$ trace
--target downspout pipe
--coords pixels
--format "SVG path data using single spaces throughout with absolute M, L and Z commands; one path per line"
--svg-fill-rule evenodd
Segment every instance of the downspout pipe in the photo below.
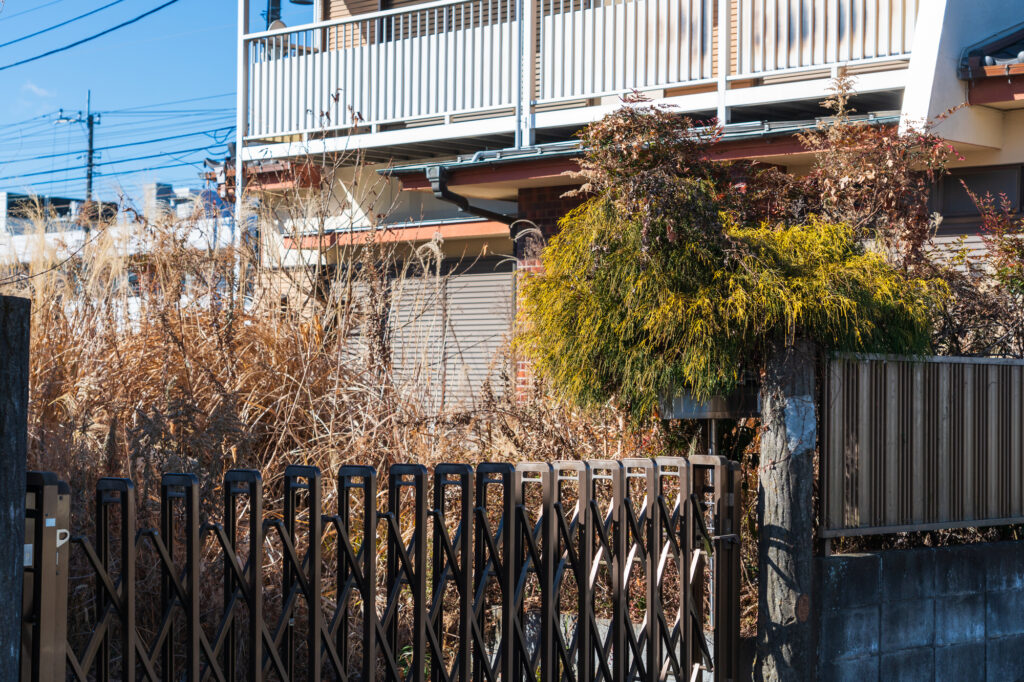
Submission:
M 508 225 L 511 225 L 519 219 L 515 216 L 510 216 L 481 207 L 472 205 L 468 198 L 453 192 L 448 187 L 449 173 L 447 167 L 436 165 L 425 168 L 425 174 L 430 185 L 434 196 L 438 199 L 454 204 L 464 211 L 471 214 Z

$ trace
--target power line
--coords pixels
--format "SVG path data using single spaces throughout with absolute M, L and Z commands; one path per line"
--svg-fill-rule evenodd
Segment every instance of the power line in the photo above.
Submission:
M 156 43 L 179 40 L 187 36 L 194 36 L 204 33 L 220 33 L 223 39 L 230 40 L 234 38 L 235 34 L 233 29 L 237 26 L 234 22 L 218 25 L 205 25 L 189 30 L 172 33 L 165 33 L 123 40 L 117 43 L 118 49 L 122 51 L 126 48 L 137 46 L 145 46 L 145 49 L 152 49 Z M 80 54 L 84 55 L 103 54 L 110 50 L 105 44 L 95 43 L 81 49 Z M 143 33 L 129 34 L 135 36 L 143 36 Z
M 182 162 L 127 170 L 101 174 L 100 178 L 109 178 L 158 170 L 187 167 L 195 167 L 196 163 Z M 33 187 L 64 183 L 68 181 L 65 179 L 56 179 L 52 180 L 34 181 L 21 186 L 15 185 L 8 185 L 4 190 L 20 187 Z
M 144 13 L 122 23 L 93 35 L 69 44 L 26 59 L 22 60 L 0 67 L 0 71 L 2 71 L 39 60 L 46 57 L 65 51 L 98 38 L 135 23 L 142 19 L 178 2 L 180 0 L 168 0 L 168 1 Z
M 142 137 L 189 132 L 210 128 L 230 127 L 234 124 L 234 115 L 206 115 L 208 116 L 185 117 L 172 116 L 144 120 L 120 122 L 111 124 L 104 120 L 105 140 L 114 142 L 129 141 Z M 21 135 L 16 131 L 4 135 L 7 141 L 0 141 L 0 153 L 7 149 L 9 154 L 33 144 L 44 144 L 49 142 L 51 135 L 51 124 L 47 123 L 43 128 Z M 65 134 L 70 134 L 75 129 L 67 128 Z
M 196 111 L 188 113 L 170 114 L 162 112 L 158 115 L 142 117 L 123 117 L 119 114 L 110 114 L 109 116 L 117 120 L 116 125 L 120 127 L 128 127 L 151 126 L 157 123 L 167 121 L 171 122 L 180 121 L 214 118 L 229 118 L 234 121 L 235 115 L 234 109 L 220 111 Z
M 234 126 L 226 126 L 222 127 L 163 137 L 100 147 L 98 147 L 93 151 L 97 152 L 143 145 L 196 136 L 221 132 L 228 132 L 234 130 Z M 14 159 L 0 160 L 0 164 L 7 164 L 49 159 L 57 157 L 85 154 L 87 150 L 72 151 Z M 222 140 L 214 140 L 218 144 L 224 144 Z
M 21 11 L 4 17 L 0 17 L 0 21 L 8 20 L 26 14 L 33 12 L 64 1 L 65 0 L 52 0 L 50 1 L 38 6 Z
M 155 119 L 126 124 L 119 131 L 106 130 L 104 136 L 105 145 L 95 151 L 145 147 L 176 139 L 209 135 L 210 145 L 219 145 L 225 143 L 234 127 L 231 117 L 218 117 L 211 120 L 207 117 L 186 117 L 178 126 L 171 123 L 154 126 Z M 0 153 L 8 157 L 0 168 L 0 172 L 6 170 L 10 176 L 21 176 L 25 173 L 11 173 L 21 161 L 24 171 L 43 170 L 38 167 L 48 159 L 55 162 L 50 168 L 50 172 L 59 173 L 67 179 L 69 172 L 76 170 L 75 166 L 60 168 L 69 161 L 59 161 L 85 152 L 74 151 L 79 148 L 76 127 L 63 128 L 44 122 L 49 129 L 19 138 L 14 132 L 12 143 L 5 145 L 0 142 Z M 37 150 L 41 148 L 51 147 L 48 153 L 16 158 L 30 150 Z M 65 152 L 58 152 L 59 146 L 65 146 Z M 115 124 L 103 128 L 122 127 Z M 45 175 L 45 173 L 35 173 L 33 177 Z M 179 117 L 166 117 L 173 120 Z M 96 165 L 104 165 L 102 161 Z
M 59 23 L 18 38 L 4 43 L 0 43 L 0 49 L 46 33 L 97 13 L 112 6 L 117 5 L 125 0 L 113 0 L 113 1 L 96 9 L 90 11 Z
M 52 116 L 59 112 L 53 111 L 45 113 L 20 121 L 1 125 L 0 129 L 8 129 L 8 128 L 21 126 L 33 122 L 42 121 L 48 117 Z
M 28 136 L 41 136 L 48 139 L 53 120 L 59 113 L 55 111 L 38 117 L 0 126 L 0 132 L 8 142 L 0 144 L 0 146 L 9 146 L 13 144 L 17 144 Z
M 115 126 L 106 126 L 104 136 L 105 142 L 115 143 L 132 141 L 145 138 L 191 132 L 208 128 L 230 127 L 234 120 L 222 117 L 214 119 L 205 119 L 194 121 L 188 121 L 186 125 L 179 126 L 163 125 L 118 128 L 114 130 Z
M 189 97 L 186 99 L 173 99 L 170 101 L 160 101 L 154 104 L 143 104 L 139 106 L 130 106 L 126 109 L 113 109 L 108 112 L 102 112 L 105 114 L 121 114 L 125 112 L 136 112 L 143 109 L 152 109 L 156 106 L 166 106 L 169 104 L 185 104 L 196 101 L 203 101 L 207 99 L 216 99 L 219 97 L 234 97 L 234 90 L 213 95 L 208 95 L 201 97 Z
M 122 159 L 104 162 L 96 165 L 102 166 L 119 164 L 164 157 L 169 157 L 173 158 L 178 155 L 200 152 L 209 152 L 220 147 L 224 146 L 224 143 L 215 143 L 209 145 L 188 149 L 172 151 L 134 157 L 126 159 Z
M 152 112 L 140 113 L 116 113 L 104 114 L 110 117 L 121 120 L 120 125 L 132 125 L 145 124 L 163 120 L 180 120 L 186 118 L 217 117 L 235 117 L 235 107 L 227 107 L 220 109 L 194 109 L 172 110 L 156 110 Z
M 189 149 L 140 156 L 124 159 L 103 162 L 94 164 L 97 166 L 106 166 L 175 155 L 203 151 L 208 151 L 224 145 L 224 143 L 215 143 L 206 146 Z M 54 172 L 48 170 L 0 177 L 0 180 L 14 180 L 23 178 L 50 175 Z M 61 169 L 63 171 L 84 170 L 88 168 L 88 164 L 83 166 L 69 167 Z
M 48 120 L 41 120 L 34 122 L 12 126 L 10 133 L 4 132 L 8 134 L 17 134 L 22 135 L 28 133 L 34 133 L 45 130 L 49 130 L 52 126 L 53 121 L 59 112 L 54 112 Z
M 149 111 L 127 112 L 103 112 L 105 116 L 122 117 L 135 117 L 169 115 L 196 115 L 220 113 L 234 113 L 235 107 L 223 107 L 221 108 L 197 109 L 162 109 Z
M 224 118 L 230 118 L 234 121 L 235 109 L 231 108 L 204 110 L 181 110 L 177 113 L 167 113 L 171 110 L 161 110 L 152 115 L 140 116 L 133 114 L 104 114 L 119 120 L 116 125 L 123 127 L 146 125 L 151 125 L 163 121 L 181 121 L 185 119 Z

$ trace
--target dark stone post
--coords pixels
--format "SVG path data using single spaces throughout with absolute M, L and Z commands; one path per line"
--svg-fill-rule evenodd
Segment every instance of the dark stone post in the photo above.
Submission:
M 16 682 L 19 669 L 25 517 L 25 508 L 30 321 L 30 303 L 27 299 L 0 296 L 0 682 Z

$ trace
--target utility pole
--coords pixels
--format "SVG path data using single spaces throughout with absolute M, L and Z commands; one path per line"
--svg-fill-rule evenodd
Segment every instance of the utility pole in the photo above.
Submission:
M 101 120 L 101 114 L 91 112 L 91 89 L 87 95 L 87 107 L 84 118 L 80 110 L 76 118 L 66 117 L 62 109 L 56 123 L 78 123 L 85 124 L 87 129 L 86 178 L 86 189 L 85 204 L 87 212 L 92 210 L 93 187 L 95 160 L 94 133 L 95 127 Z
M 89 90 L 87 96 L 86 122 L 88 138 L 86 180 L 86 203 L 91 206 L 92 201 L 94 168 L 94 129 L 99 117 L 91 112 L 91 90 Z
M 274 22 L 281 19 L 281 0 L 268 0 L 266 14 L 265 18 L 267 27 L 268 30 Z

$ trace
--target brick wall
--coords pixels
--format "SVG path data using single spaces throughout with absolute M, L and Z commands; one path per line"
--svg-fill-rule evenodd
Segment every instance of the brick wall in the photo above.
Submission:
M 565 193 L 576 188 L 576 185 L 563 185 L 552 187 L 522 188 L 518 191 L 519 218 L 531 221 L 539 228 L 543 236 L 524 235 L 515 241 L 515 255 L 517 259 L 517 276 L 522 277 L 534 273 L 543 273 L 543 267 L 539 256 L 545 240 L 556 233 L 558 220 L 585 200 L 580 197 L 562 197 Z M 534 376 L 531 362 L 521 358 L 516 358 L 515 393 L 518 400 L 524 400 L 532 389 Z
M 557 222 L 565 214 L 582 203 L 584 197 L 562 197 L 566 192 L 576 189 L 578 185 L 562 185 L 551 187 L 521 188 L 518 192 L 519 218 L 531 221 L 541 230 L 545 238 L 549 237 L 557 231 Z M 517 258 L 536 256 L 537 241 L 521 244 L 523 256 L 520 255 L 520 244 L 517 243 Z

